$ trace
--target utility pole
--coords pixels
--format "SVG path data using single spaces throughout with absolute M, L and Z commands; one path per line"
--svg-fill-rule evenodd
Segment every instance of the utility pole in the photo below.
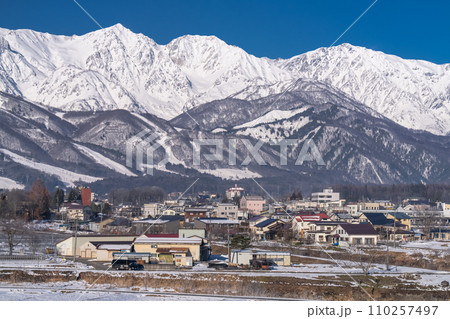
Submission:
M 231 260 L 230 242 L 229 224 L 228 222 L 227 226 L 227 230 L 228 238 L 227 243 L 228 241 L 228 264 L 230 264 Z
M 75 229 L 76 227 L 75 234 L 74 250 L 73 253 L 73 261 L 75 264 L 76 258 L 76 253 L 77 243 L 77 239 L 78 223 L 78 219 L 76 219 L 75 222 Z
M 102 233 L 102 229 L 103 225 L 102 224 L 103 218 L 104 202 L 102 202 L 101 205 L 101 210 L 100 214 L 101 222 L 100 220 L 99 230 L 100 234 Z
M 394 247 L 396 247 L 396 216 L 394 212 L 394 239 L 393 237 L 394 243 Z
M 386 233 L 387 232 L 386 249 L 386 270 L 390 271 L 389 270 L 389 247 L 388 243 L 389 239 L 389 232 L 387 227 Z

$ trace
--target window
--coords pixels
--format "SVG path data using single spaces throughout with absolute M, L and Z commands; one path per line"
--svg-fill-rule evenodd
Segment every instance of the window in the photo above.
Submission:
M 362 243 L 362 239 L 360 238 L 354 238 L 354 243 L 358 245 L 360 245 Z
M 367 245 L 372 245 L 373 243 L 373 238 L 367 238 L 366 237 L 365 242 Z

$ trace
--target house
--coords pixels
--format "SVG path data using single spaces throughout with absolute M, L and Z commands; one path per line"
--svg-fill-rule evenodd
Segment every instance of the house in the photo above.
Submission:
M 138 220 L 132 222 L 132 228 L 136 234 L 144 234 L 142 233 L 151 234 L 177 234 L 180 227 L 180 223 L 183 217 L 175 215 L 176 216 L 162 216 L 158 218 L 150 218 Z
M 88 206 L 84 206 L 80 204 L 76 203 L 69 203 L 63 205 L 60 210 L 61 214 L 63 215 L 65 219 L 70 220 L 87 221 L 91 219 L 93 215 L 93 213 L 90 207 Z
M 389 219 L 393 219 L 399 223 L 407 226 L 407 230 L 410 230 L 411 228 L 411 217 L 407 214 L 403 212 L 390 212 L 385 214 L 385 216 Z
M 101 231 L 105 230 L 105 226 L 115 221 L 111 218 L 107 218 L 103 219 L 101 218 L 97 218 L 90 222 L 89 223 L 89 230 L 95 232 L 103 232 Z
M 263 206 L 265 205 L 265 200 L 260 196 L 243 196 L 240 201 L 240 208 L 249 211 L 250 214 L 256 215 L 261 214 L 263 210 Z
M 193 261 L 199 261 L 208 260 L 209 256 L 209 246 L 205 240 L 201 238 L 195 237 L 188 238 L 156 237 L 149 237 L 145 235 L 136 238 L 133 244 L 133 252 L 140 253 L 149 253 L 155 256 L 159 256 L 160 252 L 166 253 L 166 251 L 157 250 L 163 248 L 173 250 L 175 255 L 175 251 L 180 251 L 181 248 L 188 249 L 189 253 L 192 257 Z
M 305 237 L 309 238 L 317 242 L 325 243 L 326 242 L 331 242 L 331 234 L 332 230 L 340 224 L 344 223 L 343 222 L 337 221 L 314 221 L 309 223 L 309 225 L 308 230 L 304 231 Z
M 209 212 L 210 214 L 211 209 L 206 207 L 195 207 L 193 208 L 185 208 L 184 213 L 184 222 L 187 223 L 193 223 L 195 219 L 204 218 L 209 217 Z
M 130 202 L 125 202 L 118 205 L 115 210 L 117 214 L 122 216 L 126 216 L 130 218 L 133 217 L 137 217 L 141 215 L 141 210 L 142 210 L 141 206 L 134 204 Z
M 304 212 L 299 215 L 296 215 L 294 219 L 293 217 L 292 224 L 292 228 L 294 235 L 294 237 L 300 238 L 304 238 L 305 236 L 305 231 L 311 230 L 310 229 L 310 223 L 324 220 L 328 220 L 330 219 L 327 214 L 323 213 L 320 213 L 316 214 L 313 212 Z
M 107 232 L 120 234 L 118 233 L 127 233 L 130 231 L 132 223 L 128 219 L 124 218 L 119 218 L 117 219 L 116 219 L 112 222 L 105 225 L 104 228 Z
M 252 217 L 248 220 L 249 226 L 250 228 L 263 221 L 269 219 L 267 216 L 259 215 L 257 215 Z
M 438 229 L 431 229 L 430 232 L 430 238 L 431 240 L 450 241 L 450 229 L 440 228 L 436 228 Z
M 232 220 L 224 218 L 203 218 L 194 220 L 194 228 L 205 229 L 207 234 L 208 234 L 208 238 L 226 238 L 230 234 L 232 235 L 238 233 L 240 222 L 235 220 Z
M 363 213 L 359 219 L 362 223 L 365 222 L 372 224 L 375 229 L 384 237 L 388 236 L 388 234 L 394 232 L 398 230 L 408 230 L 408 226 L 400 223 L 393 219 L 386 218 L 386 216 L 382 213 Z
M 267 219 L 263 221 L 254 225 L 254 226 L 250 227 L 250 229 L 253 235 L 259 240 L 272 240 L 276 237 L 278 232 L 283 231 L 283 227 L 286 223 L 279 219 Z
M 361 224 L 350 224 L 344 223 L 336 226 L 331 233 L 331 237 L 333 241 L 333 243 L 337 244 L 341 241 L 347 242 L 348 244 L 355 245 L 376 245 L 378 240 L 378 233 L 371 224 L 367 223 Z
M 374 211 L 382 209 L 380 203 L 376 202 L 375 203 L 371 202 L 364 202 L 363 205 L 362 209 L 365 210 L 370 210 Z
M 239 220 L 238 215 L 239 209 L 238 205 L 227 203 L 219 203 L 214 209 L 213 211 L 214 217 L 225 218 Z
M 355 219 L 347 212 L 337 211 L 339 212 L 334 212 L 330 218 L 332 221 L 336 221 L 349 223 L 353 223 Z
M 415 239 L 416 233 L 412 232 L 414 231 L 399 229 L 397 229 L 393 231 L 388 233 L 387 239 L 391 241 L 411 241 Z
M 351 203 L 353 204 L 348 204 L 344 207 L 350 215 L 354 216 L 359 215 L 359 213 L 363 206 L 363 204 L 359 203 Z
M 267 260 L 273 263 L 278 266 L 291 266 L 291 256 L 290 252 L 274 251 L 264 251 L 242 250 L 231 250 L 231 255 L 230 264 L 240 265 L 244 265 L 249 266 L 251 260 Z

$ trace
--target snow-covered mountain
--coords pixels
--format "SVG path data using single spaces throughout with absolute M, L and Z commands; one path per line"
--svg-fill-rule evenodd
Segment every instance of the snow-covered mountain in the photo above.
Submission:
M 49 185 L 69 186 L 94 183 L 93 187 L 105 191 L 126 185 L 165 185 L 167 190 L 187 188 L 196 178 L 202 179 L 204 190 L 225 185 L 220 179 L 247 179 L 253 177 L 269 185 L 291 186 L 306 189 L 339 183 L 449 183 L 450 145 L 447 137 L 406 129 L 323 82 L 304 80 L 297 82 L 287 94 L 272 94 L 258 99 L 243 100 L 236 97 L 254 92 L 254 88 L 243 91 L 233 97 L 202 104 L 189 111 L 189 115 L 183 113 L 170 122 L 149 114 L 140 114 L 126 110 L 67 112 L 54 112 L 12 95 L 0 92 L 0 187 L 28 187 L 38 176 Z M 128 165 L 128 141 L 144 131 L 148 134 L 135 141 L 147 149 L 154 142 L 146 137 L 154 134 L 162 147 L 153 152 L 153 163 L 159 163 L 168 155 L 168 164 L 154 166 L 153 174 L 138 169 L 136 145 L 132 165 Z M 223 141 L 223 160 L 208 160 L 202 155 L 199 166 L 195 163 L 193 143 L 194 139 L 214 139 Z M 315 142 L 324 161 L 322 166 L 314 162 L 296 163 L 306 139 L 311 139 Z M 285 165 L 280 162 L 280 148 L 272 143 L 287 138 L 294 142 L 289 148 Z M 258 152 L 264 163 L 254 161 L 244 140 L 253 145 L 265 141 Z M 215 153 L 215 147 L 205 146 L 201 154 Z M 230 152 L 237 155 L 235 165 L 229 162 Z M 256 86 L 261 90 L 270 91 L 274 88 Z M 149 166 L 148 158 L 141 163 Z
M 183 36 L 165 45 L 160 45 L 142 34 L 135 34 L 119 24 L 81 36 L 59 36 L 27 30 L 14 30 L 0 29 L 0 91 L 23 97 L 32 102 L 66 111 L 100 111 L 122 109 L 141 114 L 149 113 L 167 120 L 174 118 L 185 110 L 209 102 L 224 99 L 231 96 L 247 101 L 279 93 L 288 88 L 299 77 L 323 82 L 407 128 L 426 130 L 435 134 L 445 135 L 450 133 L 450 64 L 438 65 L 424 61 L 406 60 L 379 52 L 346 44 L 330 48 L 323 48 L 288 59 L 272 60 L 253 56 L 212 36 Z

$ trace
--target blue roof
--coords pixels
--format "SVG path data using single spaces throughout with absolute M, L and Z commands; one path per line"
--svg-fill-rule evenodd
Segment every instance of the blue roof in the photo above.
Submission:
M 255 225 L 255 227 L 265 227 L 275 222 L 280 221 L 279 219 L 269 219 L 262 221 L 262 222 Z
M 405 213 L 403 212 L 390 212 L 389 214 L 393 216 L 398 219 L 411 219 L 411 217 Z
M 255 216 L 249 219 L 250 222 L 259 220 L 260 219 L 264 218 L 264 216 L 258 215 L 256 216 Z
M 365 215 L 370 222 L 370 223 L 374 225 L 378 225 L 382 226 L 383 225 L 388 226 L 386 225 L 391 225 L 395 222 L 393 221 L 395 220 L 389 219 L 382 213 L 366 213 Z

